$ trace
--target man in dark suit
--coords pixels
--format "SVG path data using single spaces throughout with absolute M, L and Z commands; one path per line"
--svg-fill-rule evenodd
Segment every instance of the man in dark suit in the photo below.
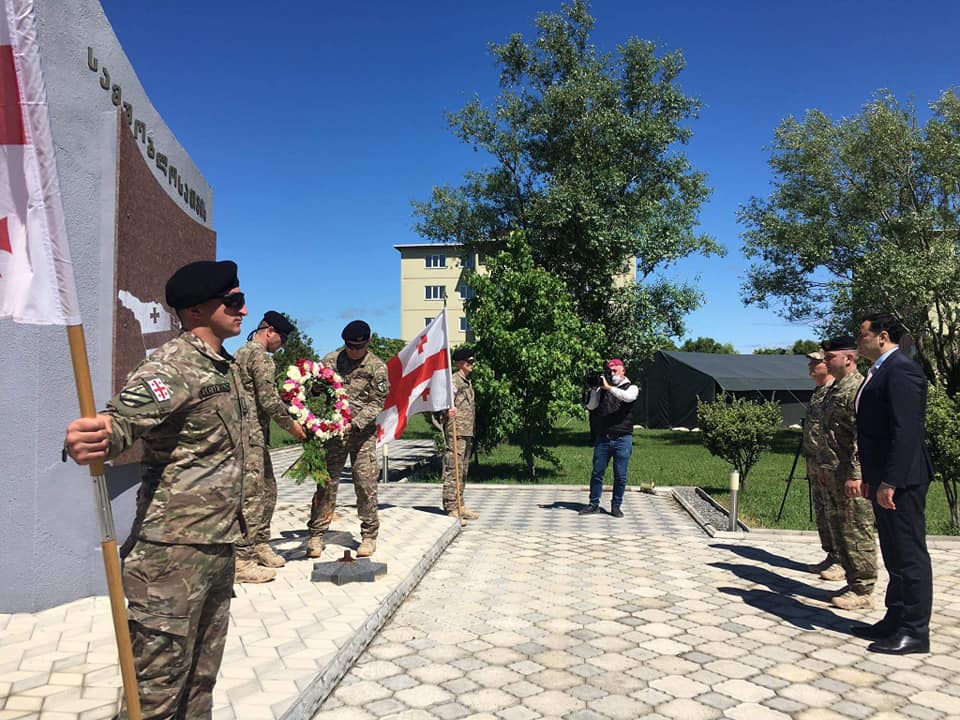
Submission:
M 890 314 L 873 314 L 862 321 L 857 340 L 859 353 L 874 362 L 856 397 L 858 445 L 863 479 L 862 493 L 872 499 L 883 560 L 890 576 L 885 601 L 887 610 L 883 619 L 874 625 L 853 627 L 851 632 L 858 637 L 874 640 L 867 650 L 890 654 L 929 653 L 929 623 L 932 605 L 932 573 L 930 557 L 926 547 L 925 504 L 928 488 L 933 476 L 932 468 L 924 443 L 927 381 L 920 367 L 898 349 L 903 326 Z

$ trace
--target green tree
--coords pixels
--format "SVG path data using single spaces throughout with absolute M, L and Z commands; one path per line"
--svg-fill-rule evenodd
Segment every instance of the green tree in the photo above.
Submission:
M 388 338 L 382 337 L 375 332 L 370 337 L 369 351 L 385 362 L 389 360 L 401 350 L 406 344 L 402 339 Z
M 768 348 L 755 348 L 753 354 L 800 355 L 805 355 L 820 350 L 820 343 L 814 340 L 807 340 L 799 339 L 789 348 L 782 348 L 778 347 Z
M 680 351 L 687 352 L 694 352 L 720 354 L 737 354 L 734 346 L 730 343 L 721 343 L 713 338 L 705 337 L 697 337 L 699 338 L 686 340 L 680 347 Z
M 960 247 L 958 242 L 958 212 L 960 208 L 960 99 L 950 90 L 930 105 L 930 118 L 923 124 L 912 105 L 899 103 L 890 93 L 878 93 L 856 116 L 835 121 L 818 110 L 809 111 L 803 119 L 787 118 L 776 128 L 769 162 L 775 178 L 773 191 L 767 198 L 753 198 L 740 209 L 744 254 L 753 260 L 743 291 L 744 302 L 765 306 L 775 305 L 790 320 L 815 320 L 831 330 L 854 330 L 857 318 L 869 311 L 889 311 L 901 320 L 916 343 L 917 355 L 931 381 L 944 387 L 952 398 L 960 389 Z
M 928 389 L 928 396 L 926 420 L 926 439 L 931 458 L 938 479 L 943 482 L 951 518 L 951 524 L 954 529 L 960 528 L 960 506 L 958 506 L 958 478 L 960 478 L 960 405 L 956 398 L 951 398 L 940 386 L 932 385 Z
M 295 325 L 297 329 L 289 335 L 285 343 L 273 356 L 279 378 L 285 377 L 288 366 L 295 364 L 298 359 L 303 358 L 316 361 L 320 359 L 313 347 L 313 342 L 309 335 L 302 331 L 298 323 L 287 314 L 283 313 L 284 317 Z
M 536 265 L 560 279 L 581 319 L 602 325 L 606 352 L 637 359 L 655 349 L 658 336 L 682 334 L 682 315 L 699 304 L 701 295 L 694 287 L 662 278 L 662 269 L 683 257 L 724 251 L 712 239 L 694 231 L 698 211 L 708 194 L 704 174 L 694 169 L 680 148 L 691 138 L 690 121 L 697 117 L 700 102 L 684 95 L 676 81 L 685 64 L 680 51 L 660 52 L 655 43 L 631 38 L 610 53 L 600 52 L 589 40 L 595 22 L 585 0 L 563 4 L 560 13 L 542 13 L 536 18 L 537 37 L 530 41 L 515 33 L 505 43 L 489 45 L 499 71 L 500 93 L 490 105 L 476 98 L 446 119 L 455 136 L 481 153 L 488 166 L 468 173 L 460 186 L 436 186 L 429 201 L 413 201 L 417 232 L 433 240 L 458 243 L 487 254 L 503 248 L 510 230 L 524 230 Z M 625 273 L 639 284 L 638 291 L 618 290 L 616 279 Z
M 478 363 L 471 377 L 475 381 L 478 401 L 478 417 L 486 420 L 482 442 L 487 448 L 506 438 L 519 446 L 527 477 L 535 479 L 535 462 L 538 458 L 558 466 L 559 460 L 550 449 L 554 424 L 563 417 L 582 417 L 583 410 L 578 402 L 584 368 L 599 367 L 600 357 L 596 350 L 600 335 L 597 327 L 582 322 L 572 310 L 570 299 L 558 278 L 534 264 L 531 250 L 522 233 L 512 233 L 505 250 L 488 259 L 487 274 L 469 273 L 468 281 L 476 290 L 476 296 L 467 302 L 467 313 L 477 338 L 475 346 Z
M 769 448 L 782 420 L 779 403 L 768 401 L 757 403 L 744 398 L 728 397 L 723 394 L 711 402 L 698 401 L 698 421 L 704 445 L 710 453 L 730 463 L 739 473 L 743 492 L 747 489 L 747 476 L 764 451 Z

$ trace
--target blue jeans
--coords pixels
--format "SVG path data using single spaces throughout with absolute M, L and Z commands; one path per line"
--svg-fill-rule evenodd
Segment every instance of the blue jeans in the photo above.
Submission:
M 603 478 L 611 458 L 613 459 L 613 469 L 614 477 L 612 505 L 618 508 L 622 503 L 627 480 L 627 472 L 629 459 L 632 453 L 632 435 L 628 434 L 611 439 L 599 434 L 595 440 L 592 476 L 591 474 L 589 503 L 594 506 L 599 505 L 603 487 Z

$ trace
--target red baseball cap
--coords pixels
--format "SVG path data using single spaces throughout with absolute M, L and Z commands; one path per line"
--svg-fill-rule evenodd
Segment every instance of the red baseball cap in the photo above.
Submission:
M 624 367 L 623 361 L 619 359 L 612 359 L 608 360 L 606 364 L 607 368 L 611 369 L 615 367 Z

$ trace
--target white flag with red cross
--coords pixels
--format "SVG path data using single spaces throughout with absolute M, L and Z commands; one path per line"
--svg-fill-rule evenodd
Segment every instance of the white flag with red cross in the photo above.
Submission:
M 16 323 L 78 325 L 80 318 L 49 120 L 44 81 L 32 0 L 0 0 L 0 318 L 12 318 Z
M 453 390 L 445 307 L 417 336 L 396 355 L 387 362 L 387 366 L 390 389 L 382 412 L 377 416 L 376 443 L 377 447 L 401 437 L 406 427 L 409 416 L 417 413 L 444 410 L 453 406 Z

